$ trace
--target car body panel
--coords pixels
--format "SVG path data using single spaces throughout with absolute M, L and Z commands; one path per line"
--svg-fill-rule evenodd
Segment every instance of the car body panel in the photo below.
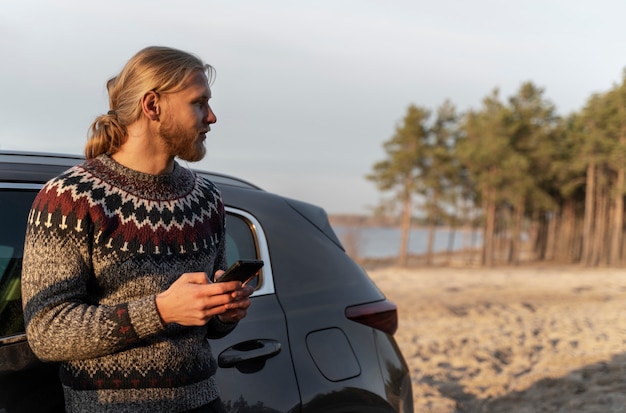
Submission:
M 270 194 L 262 193 L 244 194 L 239 191 L 229 191 L 227 187 L 224 191 L 224 198 L 238 205 L 250 205 L 259 221 L 264 222 L 274 272 L 282 275 L 275 278 L 275 287 L 281 304 L 285 311 L 295 369 L 302 396 L 303 412 L 315 411 L 321 403 L 329 410 L 332 406 L 320 400 L 327 399 L 345 406 L 343 400 L 351 398 L 365 401 L 368 408 L 380 401 L 382 411 L 392 411 L 385 401 L 388 391 L 380 380 L 373 380 L 372 377 L 380 377 L 380 365 L 377 357 L 370 357 L 377 352 L 371 328 L 352 322 L 345 317 L 346 306 L 383 300 L 384 296 L 367 275 L 332 239 L 329 243 L 329 238 L 322 229 L 311 231 L 310 221 L 286 199 Z M 361 365 L 361 374 L 341 382 L 343 397 L 337 397 L 337 383 L 327 379 L 318 368 L 307 347 L 307 337 L 310 332 L 333 328 L 340 329 L 349 339 L 349 343 Z M 404 363 L 401 374 L 408 375 L 408 369 Z M 281 216 L 281 220 L 271 219 L 272 216 Z
M 257 412 L 394 412 L 409 413 L 413 411 L 410 379 L 405 361 L 392 335 L 348 319 L 345 312 L 348 307 L 381 301 L 385 298 L 361 267 L 347 256 L 321 208 L 266 192 L 245 181 L 224 175 L 200 172 L 221 189 L 229 217 L 245 223 L 254 239 L 253 256 L 241 257 L 263 259 L 265 264 L 247 316 L 232 333 L 211 343 L 219 367 L 216 377 L 228 410 L 236 413 Z M 0 413 L 19 411 L 63 411 L 61 391 L 55 363 L 40 363 L 31 352 L 23 334 L 0 337 Z M 82 161 L 80 157 L 0 151 L 0 191 L 28 190 L 33 198 L 43 183 L 73 165 Z M 234 226 L 227 221 L 227 234 L 234 233 Z
M 224 338 L 210 342 L 219 367 L 216 377 L 221 390 L 222 398 L 229 411 L 243 412 L 252 411 L 275 412 L 299 412 L 300 397 L 292 363 L 284 315 L 275 295 L 266 295 L 253 298 L 248 314 L 240 323 L 234 331 Z M 242 361 L 232 365 L 225 364 L 226 356 L 236 350 L 230 358 L 237 357 Z

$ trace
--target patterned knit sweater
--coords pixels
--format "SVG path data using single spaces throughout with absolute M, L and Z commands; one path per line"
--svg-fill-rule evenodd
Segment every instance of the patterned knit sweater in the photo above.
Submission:
M 35 200 L 29 216 L 24 254 L 22 288 L 27 336 L 32 350 L 42 360 L 61 361 L 60 373 L 68 412 L 172 412 L 188 410 L 206 404 L 219 396 L 213 376 L 217 367 L 207 338 L 219 338 L 235 327 L 213 318 L 206 327 L 185 327 L 175 324 L 163 325 L 155 305 L 155 295 L 167 289 L 182 273 L 203 271 L 211 274 L 225 266 L 225 247 L 224 206 L 220 194 L 214 185 L 177 164 L 171 174 L 157 176 L 140 173 L 121 166 L 108 156 L 103 155 L 72 168 L 46 184 Z

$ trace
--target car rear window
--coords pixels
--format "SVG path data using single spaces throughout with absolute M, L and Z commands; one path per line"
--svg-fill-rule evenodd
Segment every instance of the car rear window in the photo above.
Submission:
M 258 251 L 256 238 L 253 229 L 253 225 L 244 217 L 228 213 L 226 217 L 226 250 L 228 267 L 236 261 L 242 259 L 258 259 L 259 255 Z M 249 284 L 257 289 L 259 282 L 259 277 L 252 280 Z
M 12 336 L 24 333 L 24 324 L 22 314 L 22 307 L 20 281 L 22 263 L 24 239 L 27 216 L 37 191 L 31 190 L 0 189 L 0 338 Z

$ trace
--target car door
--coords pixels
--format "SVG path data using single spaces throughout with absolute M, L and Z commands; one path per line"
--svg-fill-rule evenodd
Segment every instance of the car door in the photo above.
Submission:
M 5 183 L 0 183 L 0 413 L 23 412 L 64 412 L 61 386 L 58 379 L 58 368 L 56 364 L 39 362 L 30 350 L 26 340 L 22 311 L 20 280 L 25 228 L 29 209 L 41 185 Z
M 269 255 L 268 244 L 261 223 L 249 213 L 232 207 L 227 207 L 226 229 L 227 228 L 226 246 L 229 265 L 239 259 L 262 259 L 265 264 L 254 284 L 255 288 L 247 315 L 231 333 L 222 339 L 211 341 L 212 349 L 219 365 L 217 379 L 227 411 L 240 413 L 253 412 L 294 412 L 300 410 L 300 398 L 290 353 L 285 316 L 275 293 L 271 259 Z

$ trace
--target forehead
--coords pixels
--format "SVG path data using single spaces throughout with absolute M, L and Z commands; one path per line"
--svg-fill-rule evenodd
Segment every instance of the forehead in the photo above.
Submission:
M 178 93 L 184 95 L 186 95 L 211 98 L 211 93 L 207 76 L 203 71 L 197 70 L 187 76 L 187 77 L 183 83 L 182 88 Z

